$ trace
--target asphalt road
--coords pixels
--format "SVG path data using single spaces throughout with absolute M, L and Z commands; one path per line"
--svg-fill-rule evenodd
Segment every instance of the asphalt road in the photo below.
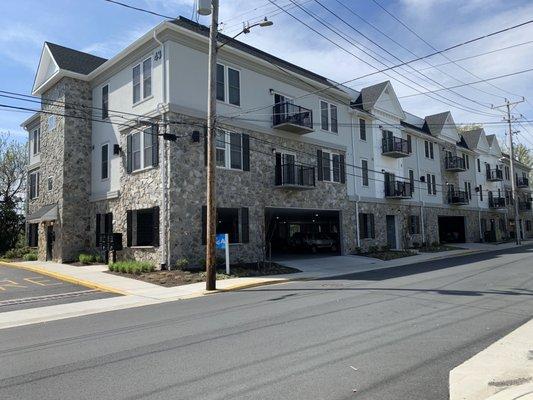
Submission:
M 27 270 L 0 265 L 0 313 L 10 311 L 76 302 L 116 296 L 116 294 L 90 289 L 84 286 L 73 284 Z
M 468 256 L 324 280 L 275 285 L 187 300 L 70 319 L 0 331 L 0 399 L 330 399 L 415 400 L 448 399 L 448 371 L 530 319 L 533 313 L 533 251 L 531 247 L 510 251 Z

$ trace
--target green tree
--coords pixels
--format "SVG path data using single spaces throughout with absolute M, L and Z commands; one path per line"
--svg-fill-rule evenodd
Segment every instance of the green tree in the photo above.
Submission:
M 25 144 L 22 144 L 14 140 L 9 133 L 4 132 L 0 134 L 0 254 L 11 248 L 15 247 L 24 229 L 24 220 L 23 213 L 25 193 L 25 171 L 27 163 L 27 149 Z

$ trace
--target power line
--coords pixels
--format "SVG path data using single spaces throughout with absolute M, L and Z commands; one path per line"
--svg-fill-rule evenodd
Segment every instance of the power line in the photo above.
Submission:
M 355 81 L 361 79 L 394 69 L 400 66 L 410 64 L 454 49 L 506 32 L 533 23 L 533 20 L 529 20 L 524 22 L 480 36 L 453 45 L 426 55 L 409 60 L 401 64 L 397 64 L 381 70 L 369 73 L 338 83 L 332 83 L 321 89 L 317 89 L 316 91 L 295 97 L 294 99 L 298 99 L 322 92 L 334 88 L 338 88 L 338 87 Z M 218 116 L 220 117 L 231 118 L 258 110 L 270 107 L 270 104 L 265 106 L 252 108 L 232 115 L 224 116 Z
M 405 28 L 427 45 L 433 50 L 437 50 L 432 44 L 427 41 L 411 28 L 396 16 L 383 6 L 376 0 L 371 0 L 379 7 Z M 468 73 L 476 78 L 480 79 L 480 77 L 476 75 L 469 70 L 462 66 L 454 63 L 456 65 L 464 71 Z M 522 96 L 517 95 L 510 92 L 497 86 L 490 84 L 492 86 L 497 89 L 501 91 L 515 96 L 522 97 Z M 441 55 L 449 61 L 451 61 L 445 54 Z
M 162 17 L 167 19 L 174 20 L 176 17 L 169 16 L 162 14 L 149 10 L 142 8 L 130 5 L 119 1 L 113 0 L 103 0 L 129 9 L 130 9 L 142 12 L 156 16 Z

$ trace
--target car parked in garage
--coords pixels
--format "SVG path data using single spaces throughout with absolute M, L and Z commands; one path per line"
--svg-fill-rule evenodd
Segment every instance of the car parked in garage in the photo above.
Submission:
M 312 233 L 296 232 L 289 238 L 288 243 L 289 247 L 299 250 L 305 250 L 313 252 L 311 253 L 316 253 L 320 250 L 328 250 L 334 252 L 338 252 L 338 242 L 336 238 L 331 234 L 325 233 Z

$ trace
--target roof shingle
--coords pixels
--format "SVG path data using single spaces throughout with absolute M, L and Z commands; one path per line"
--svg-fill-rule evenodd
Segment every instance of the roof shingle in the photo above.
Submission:
M 45 42 L 51 53 L 59 68 L 80 74 L 87 75 L 104 63 L 107 59 L 55 44 L 49 42 Z

